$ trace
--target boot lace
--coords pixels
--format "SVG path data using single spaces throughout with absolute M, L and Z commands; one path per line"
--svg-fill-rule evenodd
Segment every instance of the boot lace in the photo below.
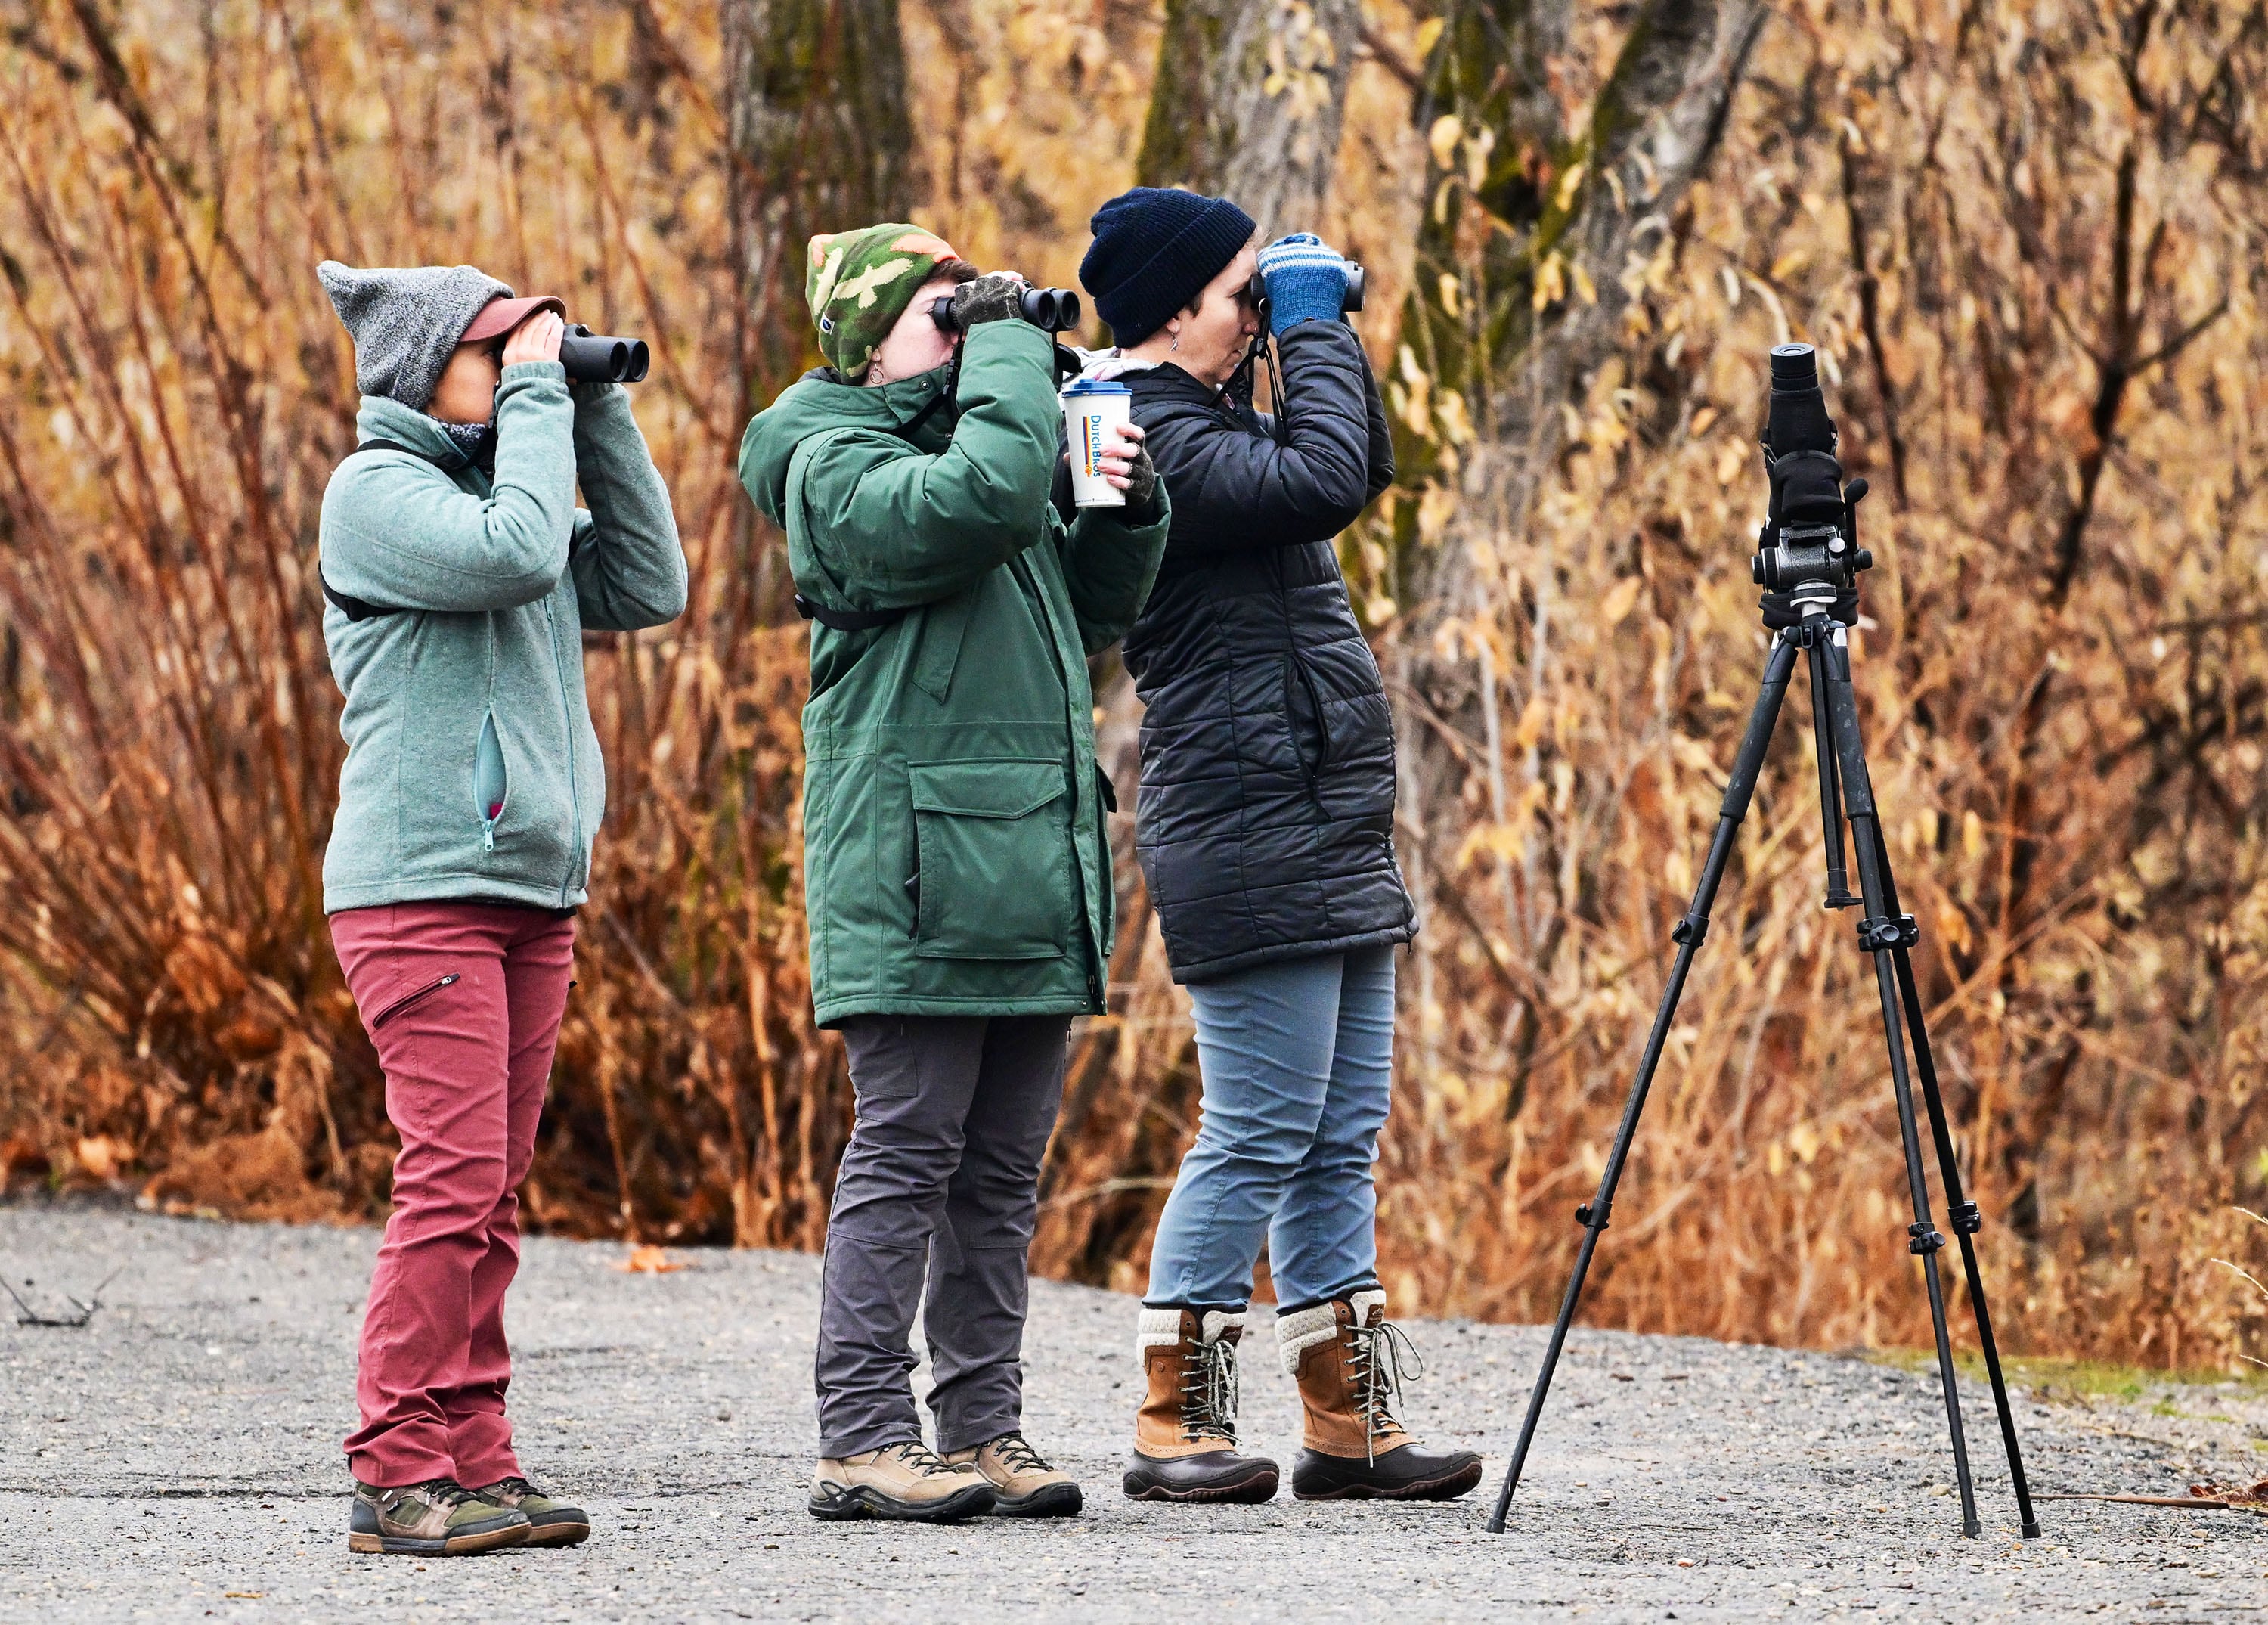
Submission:
M 1382 1319 L 1373 1325 L 1349 1326 L 1346 1361 L 1351 1384 L 1357 1388 L 1365 1424 L 1367 1459 L 1375 1463 L 1377 1440 L 1404 1430 L 1395 1413 L 1403 1380 L 1421 1378 L 1425 1368 L 1409 1335 L 1397 1325 Z
M 1027 1471 L 1045 1474 L 1053 1472 L 1052 1466 L 1035 1451 L 1020 1432 L 1012 1432 L 992 1441 L 991 1447 L 1000 1461 L 1012 1474 Z
M 962 1470 L 946 1463 L 932 1451 L 917 1441 L 909 1441 L 883 1448 L 880 1453 L 886 1457 L 895 1457 L 917 1474 L 957 1473 Z
M 1185 1437 L 1192 1439 L 1219 1438 L 1233 1446 L 1236 1442 L 1235 1419 L 1239 1403 L 1235 1345 L 1224 1340 L 1196 1344 L 1195 1357 L 1185 1365 L 1181 1424 Z
M 438 1478 L 409 1486 L 398 1493 L 398 1499 L 415 1497 L 431 1504 L 453 1509 L 469 1501 L 482 1499 L 475 1492 L 453 1479 Z

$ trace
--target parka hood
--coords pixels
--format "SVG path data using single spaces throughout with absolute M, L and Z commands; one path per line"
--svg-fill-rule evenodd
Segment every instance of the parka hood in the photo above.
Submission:
M 1157 369 L 1161 364 L 1132 357 L 1118 347 L 1092 350 L 1078 346 L 1067 346 L 1080 363 L 1077 377 L 1082 380 L 1103 381 L 1118 380 Z
M 779 395 L 771 405 L 754 417 L 746 430 L 738 465 L 740 480 L 767 519 L 784 526 L 788 469 L 796 447 L 809 436 L 832 430 L 858 427 L 895 435 L 921 418 L 911 438 L 917 449 L 927 454 L 942 451 L 951 439 L 954 409 L 950 403 L 928 410 L 953 382 L 954 366 L 950 364 L 880 388 L 848 383 L 831 366 L 812 370 Z

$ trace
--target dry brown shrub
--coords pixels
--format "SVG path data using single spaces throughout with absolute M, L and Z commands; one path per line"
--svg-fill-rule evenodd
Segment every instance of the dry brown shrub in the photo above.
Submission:
M 1460 476 L 1404 493 L 1345 550 L 1410 731 L 1404 846 L 1430 924 L 1404 967 L 1403 1065 L 1381 1171 L 1387 1278 L 1405 1308 L 1532 1319 L 1550 1311 L 1714 807 L 1761 652 L 1745 571 L 1765 345 L 1800 333 L 1830 356 L 1852 463 L 1872 476 L 1870 618 L 1858 642 L 1867 728 L 1955 1112 L 2012 1345 L 2183 1364 L 2219 1359 L 2263 1314 L 2205 1260 L 2259 1257 L 2230 1200 L 2258 1200 L 2268 917 L 2262 774 L 2268 689 L 2261 464 L 2261 57 L 2257 11 L 1807 1 L 1770 27 L 1712 174 L 1657 262 L 1624 269 L 1638 293 L 1620 358 L 1590 384 L 1532 516 L 1495 506 L 1483 403 L 1447 406 L 1379 296 L 1364 320 L 1413 452 L 1466 435 Z M 17 1180 L 126 1180 L 158 1200 L 293 1218 L 382 1212 L 390 1148 L 375 1067 L 320 925 L 319 871 L 339 753 L 312 576 L 316 500 L 351 434 L 351 357 L 311 266 L 467 259 L 655 344 L 639 416 L 674 494 L 696 588 L 678 625 L 586 647 L 613 794 L 527 1213 L 552 1230 L 637 1238 L 815 1246 L 849 1112 L 839 1044 L 810 1027 L 797 815 L 803 641 L 781 614 L 782 564 L 731 473 L 745 415 L 714 16 L 674 0 L 361 9 L 23 0 L 7 38 L 0 137 L 0 1172 Z M 1808 747 L 1790 725 L 1767 773 L 1608 1239 L 1592 1312 L 1618 1324 L 1776 1341 L 1914 1342 L 1921 1333 L 1878 1036 L 1846 916 L 1822 916 Z M 1130 178 L 1158 33 L 1154 6 L 908 0 L 929 220 L 972 255 L 1067 281 L 1093 206 Z M 1152 1220 L 1197 1115 L 1191 1031 L 1128 864 L 1112 1016 L 1079 1032 L 1035 1258 L 1051 1273 L 1138 1285 Z M 1352 87 L 1332 220 L 1392 292 L 1407 288 L 1427 157 L 1402 70 L 1423 59 L 1412 12 L 1386 4 Z M 1473 549 L 1476 603 L 1401 602 L 1410 548 Z M 1587 4 L 1558 89 L 1580 104 L 1612 61 L 1622 12 Z M 1130 783 L 1131 709 L 1109 683 L 1104 746 Z M 756 387 L 777 386 L 803 358 L 760 355 Z

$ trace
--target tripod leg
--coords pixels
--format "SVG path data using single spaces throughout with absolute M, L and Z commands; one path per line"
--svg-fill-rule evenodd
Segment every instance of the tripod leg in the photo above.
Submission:
M 1796 645 L 1785 631 L 1777 636 L 1768 654 L 1761 687 L 1720 807 L 1719 821 L 1691 904 L 1672 936 L 1679 948 L 1593 1202 L 1576 1210 L 1585 1233 L 1532 1393 L 1508 1472 L 1488 1525 L 1491 1533 L 1502 1533 L 1601 1233 L 1607 1228 L 1612 1202 L 1691 964 L 1707 931 L 1709 911 L 1746 812 L 1779 713 L 1794 661 Z
M 1825 908 L 1832 910 L 1858 905 L 1861 900 L 1849 892 L 1841 823 L 1839 775 L 1835 756 L 1817 722 L 1829 711 L 1825 663 L 1817 646 L 1808 646 L 1807 663 L 1817 744 L 1820 800 L 1827 868 Z M 1815 621 L 1811 631 L 1815 637 L 1821 629 Z
M 1815 646 L 1814 655 L 1825 662 L 1829 705 L 1821 720 L 1821 748 L 1837 754 L 1867 913 L 1859 925 L 1861 946 L 1874 960 L 1914 1218 L 1909 1228 L 1910 1250 L 1923 1264 L 1966 1536 L 1980 1535 L 1946 1317 L 1943 1286 L 1935 1255 L 1945 1244 L 1930 1216 L 1923 1157 L 1908 1070 L 1894 955 L 1911 923 L 1891 914 L 1886 901 L 1886 875 L 1875 806 L 1865 761 L 1845 636 L 1837 627 L 1830 642 Z
M 1981 1215 L 1974 1202 L 1966 1200 L 1927 1035 L 1909 949 L 1903 945 L 1893 950 L 1905 1019 L 1913 1041 L 1916 1078 L 1929 1118 L 1951 1221 L 1958 1242 L 2020 1513 L 2021 1526 L 2025 1539 L 2037 1538 L 2040 1529 L 2031 1501 L 1973 1238 L 1981 1228 Z M 1897 892 L 1878 820 L 1875 826 L 1877 859 L 1883 879 L 1888 907 L 1894 916 L 1898 911 Z

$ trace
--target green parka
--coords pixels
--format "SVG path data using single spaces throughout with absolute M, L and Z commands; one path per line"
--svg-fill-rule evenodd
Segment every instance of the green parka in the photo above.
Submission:
M 878 629 L 811 631 L 812 694 L 804 712 L 806 882 L 814 1006 L 821 1025 L 861 1014 L 991 1016 L 1100 1012 L 1114 926 L 1115 889 L 1103 815 L 1111 793 L 1097 767 L 1086 658 L 1116 640 L 1138 613 L 1156 573 L 1169 525 L 1162 491 L 1152 523 L 1130 526 L 1116 509 L 1083 511 L 1067 525 L 1049 495 L 1060 446 L 1051 337 L 1020 321 L 979 324 L 966 337 L 955 402 L 939 403 L 947 368 L 876 388 L 844 384 L 829 370 L 806 374 L 748 425 L 738 467 L 757 507 L 785 531 L 797 590 L 828 609 L 909 612 Z

